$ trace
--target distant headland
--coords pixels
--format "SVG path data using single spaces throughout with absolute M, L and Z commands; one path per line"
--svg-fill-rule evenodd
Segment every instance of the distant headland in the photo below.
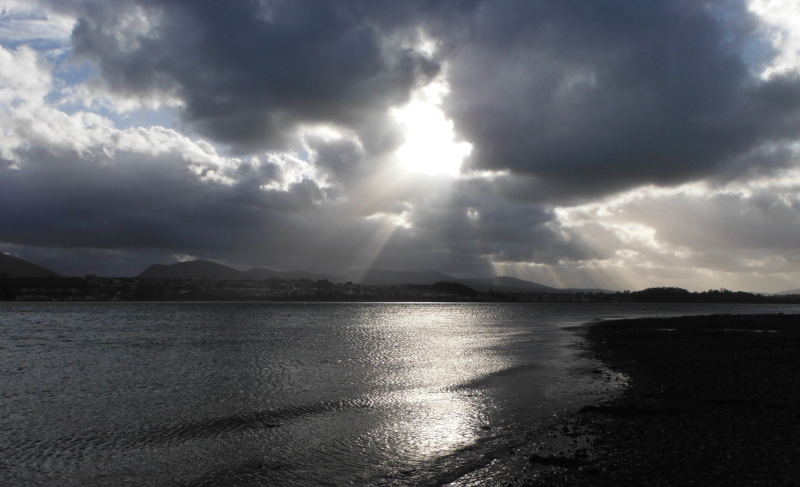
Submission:
M 800 303 L 800 290 L 768 295 L 720 290 L 693 293 L 683 289 L 670 287 L 651 288 L 640 291 L 615 291 L 591 288 L 557 288 L 507 276 L 468 279 L 456 278 L 436 271 L 395 271 L 375 269 L 359 269 L 338 276 L 302 271 L 275 271 L 264 267 L 243 271 L 208 260 L 195 260 L 168 265 L 154 264 L 135 277 L 64 277 L 53 271 L 20 259 L 0 253 L 0 300 L 13 301 L 318 301 L 474 301 L 579 303 L 584 302 L 735 303 Z

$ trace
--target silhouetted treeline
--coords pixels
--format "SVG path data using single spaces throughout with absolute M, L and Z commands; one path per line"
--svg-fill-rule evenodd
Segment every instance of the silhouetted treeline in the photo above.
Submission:
M 83 278 L 12 278 L 0 279 L 0 300 L 33 301 L 226 301 L 253 300 L 282 301 L 440 301 L 521 302 L 560 303 L 700 303 L 800 304 L 800 295 L 764 295 L 720 289 L 693 293 L 677 287 L 658 287 L 635 292 L 597 293 L 502 293 L 494 291 L 481 293 L 462 283 L 440 281 L 430 285 L 409 285 L 375 286 L 352 283 L 332 283 L 327 280 L 269 278 L 258 280 L 228 280 L 161 278 L 110 278 L 87 276 Z
M 422 291 L 428 291 L 442 294 L 451 294 L 457 296 L 474 296 L 478 294 L 475 290 L 465 284 L 452 282 L 440 281 L 432 285 L 407 285 L 407 288 Z
M 440 282 L 430 285 L 369 286 L 351 282 L 333 283 L 327 280 L 269 278 L 265 279 L 231 280 L 165 278 L 108 278 L 93 276 L 81 278 L 0 279 L 0 300 L 13 301 L 231 301 L 254 300 L 279 301 L 452 301 L 497 300 L 497 297 L 483 296 L 464 284 L 449 282 Z
M 89 287 L 86 279 L 78 278 L 50 277 L 46 278 L 0 278 L 0 300 L 67 300 L 74 299 L 74 296 L 85 296 Z
M 643 303 L 751 303 L 755 304 L 782 303 L 800 303 L 800 295 L 764 295 L 724 289 L 699 292 L 690 292 L 685 289 L 674 287 L 658 287 L 630 293 L 632 301 Z

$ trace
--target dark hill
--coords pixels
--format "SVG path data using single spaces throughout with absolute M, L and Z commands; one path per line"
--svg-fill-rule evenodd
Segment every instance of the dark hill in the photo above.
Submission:
M 335 278 L 335 282 L 352 282 L 357 284 L 382 286 L 411 284 L 414 285 L 431 285 L 441 281 L 453 282 L 458 280 L 443 273 L 432 271 L 394 271 L 375 269 L 359 269 L 344 274 Z
M 53 271 L 18 258 L 0 252 L 0 278 L 37 278 L 64 277 Z
M 316 273 L 305 271 L 276 271 L 266 268 L 253 268 L 242 273 L 244 279 L 260 280 L 273 278 L 290 279 L 309 279 L 315 281 L 325 279 L 332 279 L 330 275 Z
M 170 278 L 193 279 L 210 279 L 221 280 L 242 279 L 246 278 L 241 271 L 218 263 L 204 260 L 196 260 L 166 265 L 154 264 L 139 274 L 139 277 L 146 278 Z
M 375 269 L 358 269 L 331 279 L 332 281 L 341 283 L 350 281 L 357 284 L 385 286 L 392 285 L 432 285 L 438 282 L 446 282 L 463 284 L 479 292 L 487 292 L 490 288 L 494 291 L 504 293 L 563 293 L 586 292 L 610 292 L 602 289 L 560 289 L 512 277 L 504 276 L 487 278 L 459 279 L 436 271 L 394 271 Z
M 242 272 L 242 278 L 246 279 L 259 280 L 267 279 L 277 277 L 279 276 L 279 273 L 273 270 L 266 268 L 254 268 Z
M 324 279 L 337 283 L 353 282 L 357 284 L 379 286 L 406 285 L 416 285 L 431 286 L 440 282 L 457 283 L 467 286 L 478 292 L 487 292 L 490 288 L 494 291 L 502 293 L 560 293 L 583 292 L 609 292 L 604 290 L 594 289 L 559 289 L 533 282 L 507 276 L 473 279 L 458 279 L 438 271 L 395 271 L 376 269 L 359 269 L 334 277 L 328 275 L 304 271 L 276 271 L 266 268 L 254 268 L 247 271 L 242 271 L 214 262 L 203 260 L 196 260 L 168 265 L 152 265 L 138 276 L 145 278 L 173 278 L 192 279 L 241 280 L 247 279 L 260 280 L 277 278 L 286 279 L 308 279 L 316 281 Z
M 325 279 L 329 280 L 333 280 L 332 276 L 325 274 L 317 273 L 306 271 L 284 271 L 276 273 L 283 279 L 308 279 L 316 281 Z
M 500 292 L 523 293 L 556 293 L 565 291 L 559 289 L 540 284 L 535 282 L 523 280 L 513 277 L 501 276 L 499 277 L 472 279 L 462 279 L 458 281 L 468 285 L 479 291 L 484 292 L 488 291 L 491 285 L 492 291 Z
M 210 261 L 204 260 L 195 260 L 167 265 L 154 264 L 138 275 L 143 278 L 169 278 L 192 279 L 235 280 L 260 280 L 276 278 L 289 279 L 306 279 L 317 280 L 331 278 L 327 275 L 303 271 L 276 271 L 266 268 L 255 268 L 245 271 L 240 271 L 234 268 Z

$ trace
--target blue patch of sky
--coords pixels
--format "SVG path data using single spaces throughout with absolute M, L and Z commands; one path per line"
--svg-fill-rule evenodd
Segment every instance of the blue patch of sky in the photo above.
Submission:
M 64 26 L 50 21 L 44 11 L 28 10 L 13 10 L 3 9 L 0 13 L 0 44 L 8 48 L 15 49 L 21 45 L 26 44 L 39 51 L 47 51 L 64 47 L 70 43 L 70 33 L 64 29 Z
M 760 28 L 760 20 L 748 9 L 748 0 L 721 0 L 717 2 L 706 4 L 705 8 L 718 23 L 722 34 L 722 47 L 735 51 L 731 54 L 738 55 L 749 69 L 759 73 L 770 64 L 776 53 L 769 39 L 765 38 Z
M 777 52 L 772 44 L 769 40 L 762 38 L 752 38 L 744 43 L 741 55 L 743 60 L 748 67 L 756 72 L 761 72 L 765 69 L 770 66 L 774 59 Z
M 117 128 L 122 129 L 137 127 L 161 126 L 175 129 L 178 119 L 172 108 L 165 108 L 154 110 L 143 110 L 121 113 L 117 111 L 110 105 L 96 103 L 88 107 L 79 102 L 70 102 L 67 98 L 69 94 L 69 88 L 76 87 L 91 81 L 99 76 L 99 72 L 93 63 L 84 61 L 77 61 L 70 57 L 71 49 L 66 49 L 54 54 L 52 61 L 54 65 L 53 74 L 54 89 L 47 95 L 46 100 L 49 104 L 57 105 L 61 111 L 70 114 L 80 111 L 91 111 L 107 118 L 112 121 Z
M 52 71 L 54 88 L 46 97 L 47 103 L 56 104 L 63 102 L 69 88 L 80 85 L 98 74 L 97 70 L 89 63 L 74 63 L 69 61 L 70 50 L 65 50 L 58 53 L 52 60 L 54 67 Z
M 64 49 L 69 44 L 57 39 L 46 38 L 28 39 L 14 39 L 2 36 L 3 33 L 0 30 L 0 44 L 8 50 L 15 50 L 24 45 L 44 54 L 55 53 Z
M 58 105 L 59 110 L 67 114 L 72 114 L 82 111 L 89 111 L 102 116 L 112 121 L 115 127 L 121 130 L 139 127 L 149 128 L 147 127 L 159 126 L 178 130 L 178 119 L 173 109 L 167 108 L 163 108 L 155 110 L 139 110 L 128 112 L 119 112 L 112 108 L 113 104 L 102 104 L 96 103 L 89 107 L 85 106 L 80 103 L 72 103 L 66 102 Z M 64 98 L 64 94 L 54 91 L 47 96 L 50 103 L 57 104 L 60 100 Z
M 169 107 L 150 110 L 139 110 L 128 112 L 120 112 L 113 108 L 113 104 L 95 103 L 88 107 L 78 100 L 69 101 L 70 89 L 92 81 L 100 75 L 95 65 L 87 61 L 79 61 L 71 57 L 72 47 L 69 32 L 50 22 L 44 11 L 2 9 L 0 13 L 0 46 L 10 50 L 15 50 L 22 46 L 27 46 L 41 54 L 53 67 L 52 71 L 54 88 L 45 98 L 47 102 L 67 114 L 72 114 L 82 111 L 90 111 L 111 120 L 116 128 L 123 130 L 131 128 L 160 126 L 173 129 L 186 135 L 195 140 L 202 138 L 194 134 L 190 127 L 181 123 L 178 109 Z M 231 150 L 227 146 L 217 144 L 210 140 L 203 138 L 214 146 L 220 155 L 230 155 Z M 301 154 L 302 159 L 309 160 L 310 154 Z
M 179 132 L 179 120 L 173 109 L 167 108 L 162 108 L 157 110 L 140 110 L 121 115 L 116 113 L 109 112 L 106 116 L 112 120 L 117 128 L 124 129 L 138 127 L 144 127 L 159 126 L 173 129 Z

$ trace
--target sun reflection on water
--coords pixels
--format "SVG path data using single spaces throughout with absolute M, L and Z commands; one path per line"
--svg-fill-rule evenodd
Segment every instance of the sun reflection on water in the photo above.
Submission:
M 483 395 L 459 386 L 481 376 L 504 369 L 510 365 L 508 358 L 493 352 L 492 344 L 498 339 L 483 322 L 472 318 L 467 307 L 461 308 L 429 306 L 424 309 L 404 308 L 395 313 L 380 315 L 366 314 L 358 327 L 352 331 L 369 337 L 373 347 L 369 360 L 376 366 L 373 376 L 369 378 L 369 386 L 376 393 L 389 393 L 389 399 L 382 404 L 385 408 L 384 421 L 369 432 L 367 441 L 381 449 L 387 457 L 402 457 L 414 461 L 422 461 L 451 452 L 468 445 L 486 433 L 486 426 L 492 405 Z
M 400 440 L 401 451 L 410 458 L 420 460 L 446 453 L 474 441 L 480 431 L 480 426 L 486 419 L 484 408 L 479 398 L 447 392 L 423 393 L 409 394 L 405 399 L 413 408 L 404 423 L 395 423 L 393 428 L 389 433 Z

